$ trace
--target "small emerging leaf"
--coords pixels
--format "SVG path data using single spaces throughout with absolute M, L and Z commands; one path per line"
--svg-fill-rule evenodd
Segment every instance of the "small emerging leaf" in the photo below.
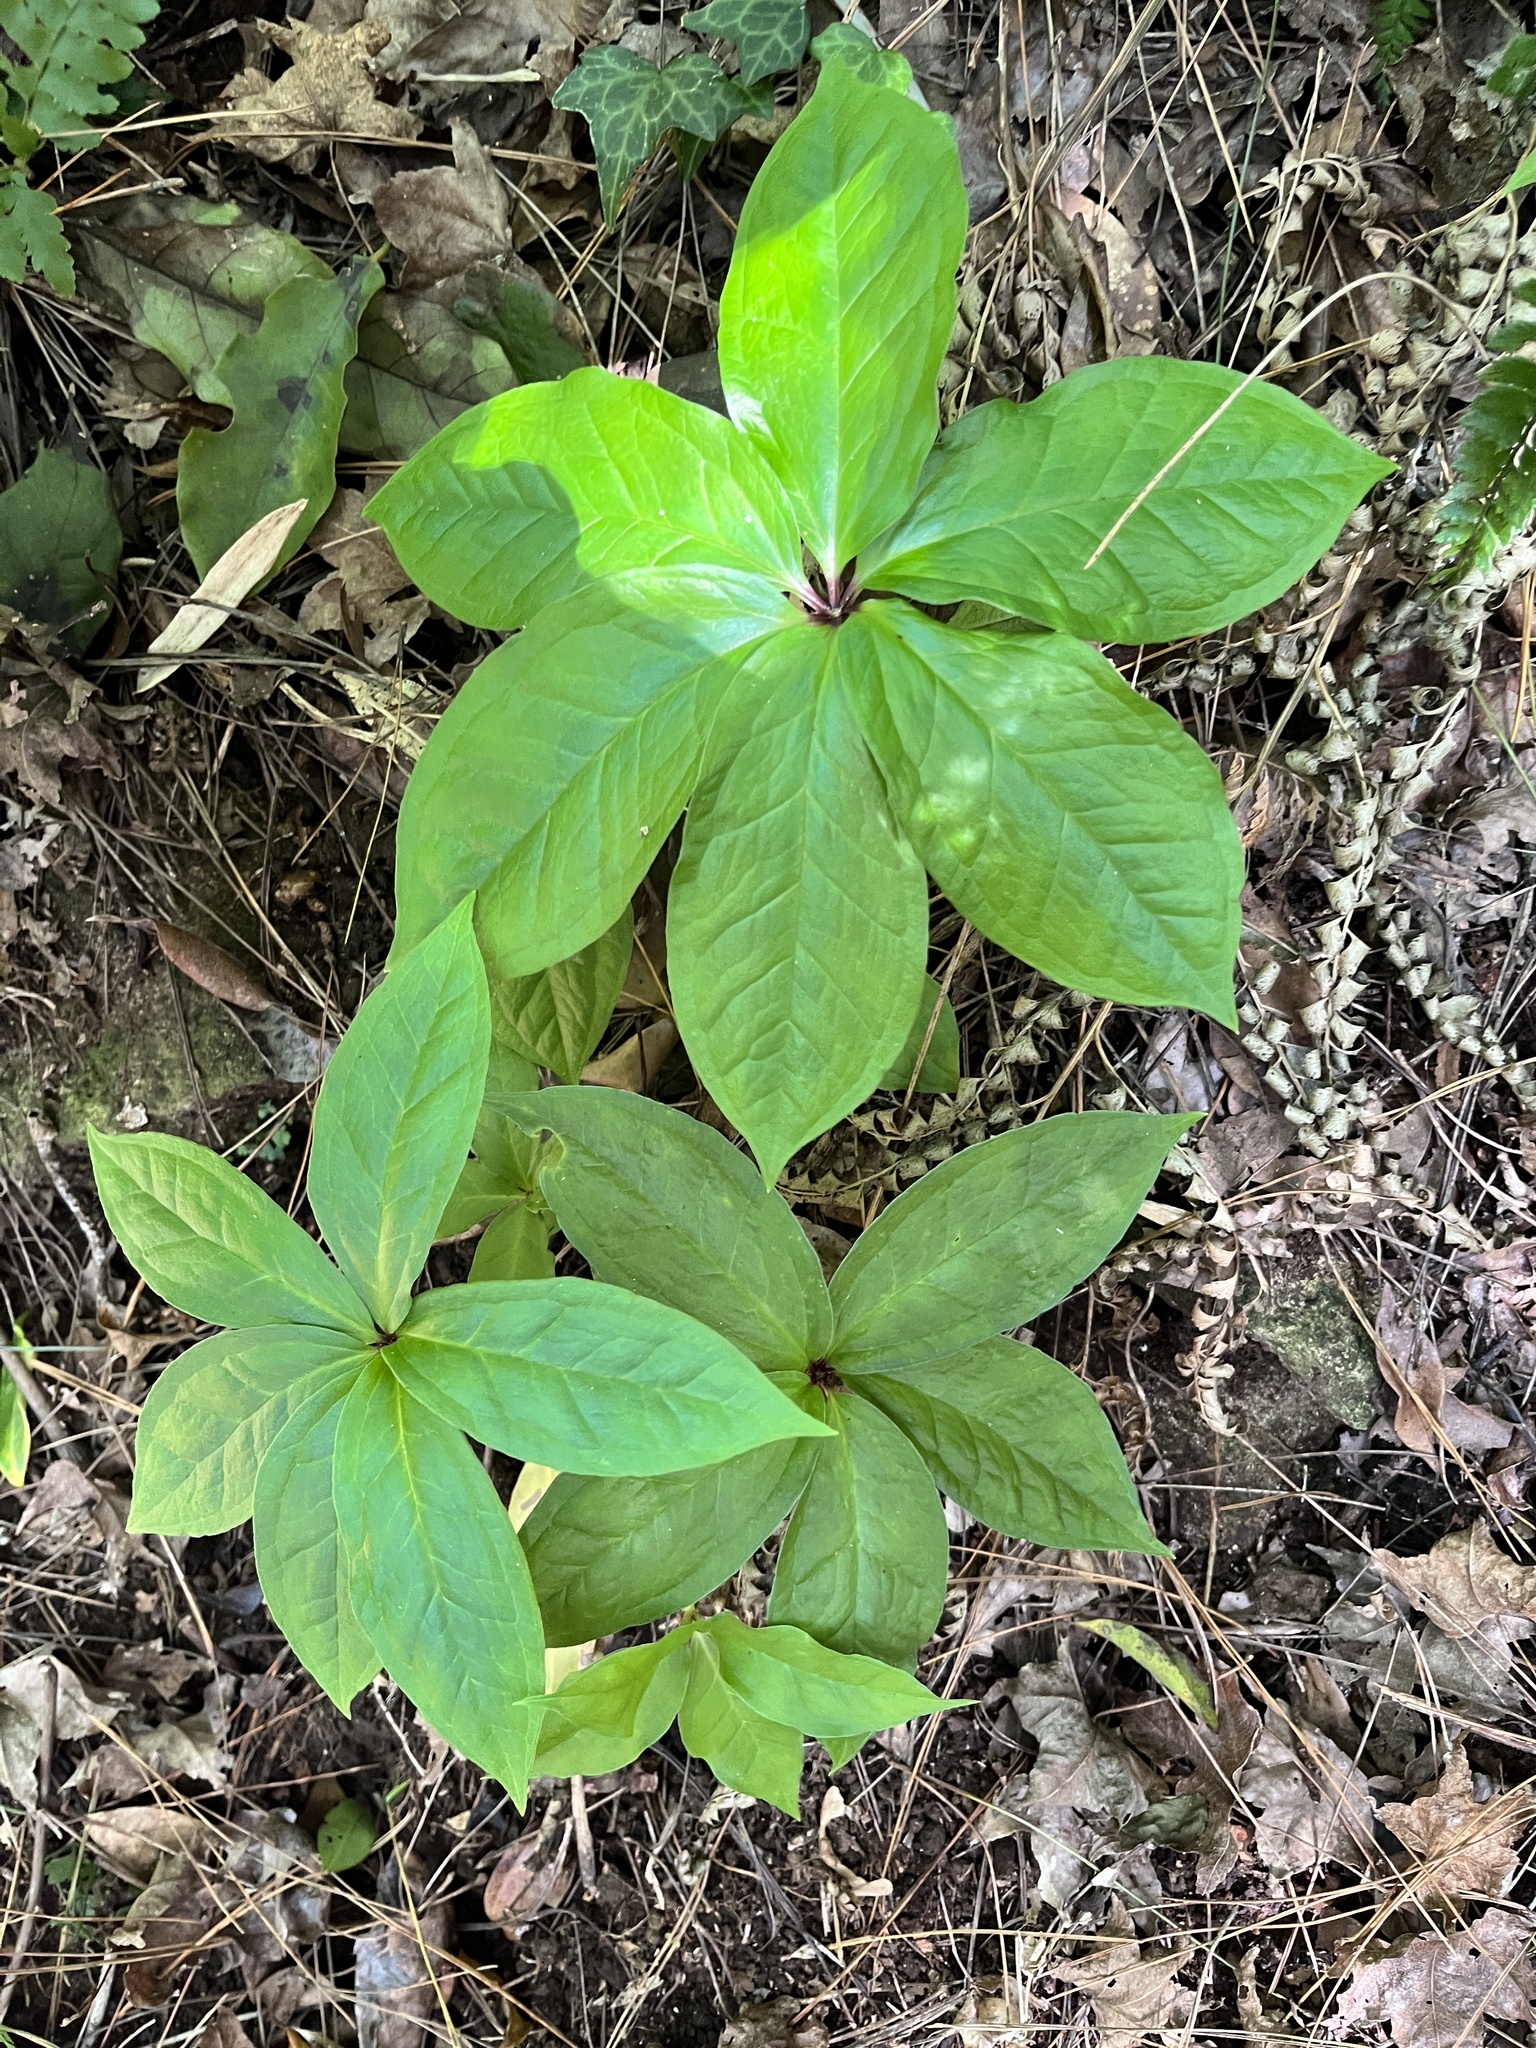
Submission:
M 563 1081 L 574 1086 L 608 1024 L 628 970 L 633 946 L 633 921 L 628 905 L 613 926 L 579 953 L 532 976 L 496 979 L 490 990 L 493 1033 L 502 1044 L 534 1065 L 549 1068 Z M 489 947 L 494 952 L 502 951 L 493 936 Z
M 699 1631 L 687 1643 L 687 1685 L 679 1715 L 679 1732 L 688 1751 L 708 1765 L 723 1783 L 751 1797 L 765 1799 L 794 1818 L 799 1818 L 798 1790 L 803 1760 L 803 1737 L 794 1729 L 760 1714 L 728 1684 L 722 1674 L 716 1645 L 711 1637 Z
M 10 1372 L 0 1365 L 0 1474 L 14 1487 L 24 1487 L 31 1446 L 30 1419 L 18 1385 Z M 13 1342 L 19 1347 L 24 1341 L 17 1330 L 13 1335 Z
M 679 1712 L 687 1682 L 686 1633 L 680 1629 L 654 1643 L 636 1646 L 602 1658 L 565 1680 L 547 1704 L 534 1768 L 538 1775 L 597 1775 L 626 1766 L 661 1737 Z
M 376 1837 L 374 1818 L 369 1808 L 359 1799 L 344 1799 L 327 1812 L 317 1831 L 316 1842 L 322 1869 L 329 1873 L 338 1874 L 356 1866 L 371 1853 Z
M 960 1086 L 960 1053 L 958 1021 L 951 1003 L 931 976 L 925 975 L 917 1011 L 900 1053 L 880 1081 L 882 1089 L 904 1090 L 911 1084 L 920 1054 L 923 1062 L 916 1076 L 916 1091 L 924 1093 L 952 1093 Z

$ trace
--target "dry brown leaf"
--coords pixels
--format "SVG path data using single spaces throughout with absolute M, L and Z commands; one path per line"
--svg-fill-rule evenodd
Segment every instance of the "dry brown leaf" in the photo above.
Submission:
M 1236 1782 L 1245 1801 L 1257 1811 L 1256 1852 L 1273 1875 L 1282 1877 L 1308 1871 L 1329 1860 L 1359 1870 L 1369 1857 L 1374 1821 L 1374 1807 L 1364 1773 L 1347 1753 L 1320 1731 L 1298 1729 L 1272 1708 L 1268 1714 L 1252 1754 Z
M 105 1864 L 132 1883 L 147 1887 L 163 1857 L 216 1854 L 222 1847 L 219 1839 L 203 1816 L 190 1809 L 155 1805 L 123 1808 L 88 1815 L 84 1823 L 86 1840 Z
M 124 1991 L 130 2007 L 154 2009 L 165 2002 L 183 1968 L 193 1960 L 221 1909 L 212 1888 L 178 1857 L 175 1870 L 151 1883 L 144 1897 L 154 1894 L 156 1909 L 133 1926 L 134 1953 L 124 1972 Z
M 400 57 L 390 51 L 390 76 L 413 78 L 428 99 L 458 97 L 479 80 L 510 80 L 531 69 L 551 94 L 573 67 L 576 43 L 591 36 L 606 12 L 606 0 L 471 0 L 460 8 L 447 3 L 436 8 L 436 23 L 415 34 Z M 391 19 L 402 0 L 369 0 L 369 19 Z M 414 14 L 418 0 L 403 0 Z
M 1128 1940 L 1112 1942 L 1077 1960 L 1051 1964 L 1056 1978 L 1087 1993 L 1091 2002 L 1102 2048 L 1139 2048 L 1149 2031 L 1185 2026 L 1192 2013 L 1195 1993 L 1174 1983 L 1176 1974 L 1194 1952 L 1189 1948 L 1166 1950 Z
M 360 2048 L 428 2048 L 449 1989 L 440 1957 L 450 1938 L 451 1920 L 447 1906 L 435 1906 L 419 1911 L 420 1940 L 411 1927 L 376 1927 L 356 1940 L 356 2019 Z
M 236 1007 L 249 1010 L 265 1010 L 272 1007 L 272 997 L 260 977 L 212 940 L 157 918 L 152 924 L 162 950 L 174 966 L 208 993 Z
M 1175 1796 L 1200 1795 L 1207 1803 L 1207 1823 L 1197 1849 L 1196 1883 L 1199 1893 L 1208 1894 L 1222 1882 L 1237 1861 L 1238 1851 L 1230 1828 L 1231 1786 L 1250 1758 L 1261 1727 L 1260 1717 L 1243 1697 L 1236 1672 L 1221 1673 L 1214 1688 L 1219 1722 L 1212 1732 L 1183 1711 L 1173 1699 L 1163 1694 L 1125 1715 L 1122 1726 L 1128 1741 L 1162 1768 L 1186 1762 L 1190 1769 L 1174 1781 Z
M 264 515 L 222 554 L 193 593 L 151 643 L 148 653 L 177 658 L 146 665 L 139 673 L 136 688 L 141 693 L 166 680 L 180 665 L 180 658 L 202 647 L 273 569 L 294 525 L 307 506 L 307 499 L 300 499 Z
M 1350 1986 L 1337 2003 L 1335 2026 L 1338 2031 L 1364 2025 L 1385 2025 L 1396 2048 L 1475 2048 L 1485 2037 L 1485 2022 L 1498 2019 L 1520 2029 L 1536 2020 L 1531 2001 L 1536 1991 L 1536 1969 L 1531 1962 L 1531 1923 L 1522 1915 L 1496 1907 L 1453 1937 L 1436 1932 L 1419 1935 L 1399 1954 L 1356 1966 Z
M 262 23 L 269 40 L 293 59 L 291 67 L 274 82 L 252 67 L 240 72 L 227 88 L 225 98 L 245 119 L 224 129 L 224 138 L 269 163 L 290 160 L 299 172 L 312 169 L 319 155 L 319 137 L 345 135 L 381 139 L 413 139 L 420 131 L 420 121 L 405 109 L 378 100 L 371 62 L 391 39 L 387 27 L 366 22 L 332 33 L 302 24 Z
M 100 1732 L 121 1712 L 124 1702 L 84 1685 L 70 1669 L 45 1653 L 37 1653 L 0 1667 L 0 1779 L 29 1811 L 36 1801 L 36 1771 L 46 1713 L 47 1669 L 51 1666 L 55 1674 L 54 1742 L 74 1741 Z
M 464 271 L 475 263 L 496 263 L 511 251 L 510 194 L 468 123 L 452 123 L 454 164 L 396 174 L 372 196 L 379 224 L 389 240 L 407 259 L 400 285 L 451 306 L 461 292 Z
M 645 1094 L 654 1083 L 663 1063 L 679 1041 L 678 1029 L 671 1016 L 662 1016 L 622 1042 L 616 1050 L 588 1062 L 581 1075 L 582 1083 L 623 1089 Z
M 1505 1644 L 1528 1637 L 1536 1626 L 1536 1568 L 1522 1566 L 1498 1549 L 1485 1522 L 1479 1522 L 1442 1538 L 1426 1555 L 1403 1559 L 1384 1549 L 1372 1553 L 1381 1574 L 1451 1638 L 1481 1636 L 1485 1642 Z
M 1421 1868 L 1408 1874 L 1412 1891 L 1432 1903 L 1468 1896 L 1499 1899 L 1508 1891 L 1518 1866 L 1515 1844 L 1536 1811 L 1536 1788 L 1526 1784 L 1479 1804 L 1474 1795 L 1472 1776 L 1463 1745 L 1454 1746 L 1438 1784 L 1410 1804 L 1392 1803 L 1383 1806 L 1378 1817 L 1420 1861 Z
M 154 1696 L 169 1703 L 192 1677 L 209 1673 L 208 1658 L 175 1648 L 167 1648 L 159 1637 L 148 1642 L 116 1644 L 103 1673 L 103 1681 L 109 1687 L 142 1701 Z
M 509 1938 L 518 1938 L 541 1911 L 564 1900 L 576 1875 L 568 1859 L 571 1836 L 569 1824 L 562 1825 L 558 1810 L 549 1810 L 538 1828 L 525 1831 L 502 1852 L 485 1886 L 483 1903 L 486 1918 L 497 1923 Z
M 824 2023 L 812 2015 L 801 2017 L 804 2000 L 789 1995 L 744 2007 L 736 2021 L 727 2023 L 719 2038 L 719 2048 L 827 2048 L 829 2033 Z
M 364 493 L 346 487 L 337 491 L 327 512 L 311 534 L 310 543 L 336 572 L 306 593 L 298 617 L 306 632 L 345 632 L 353 652 L 375 669 L 389 666 L 427 618 L 431 607 L 424 595 L 396 596 L 411 584 L 383 530 L 367 520 Z M 300 900 L 290 888 L 300 877 L 289 876 L 289 902 Z M 276 893 L 283 900 L 283 883 Z
M 254 2048 L 250 2038 L 231 2011 L 217 2012 L 209 2021 L 194 2048 Z
M 1438 1464 L 1447 1443 L 1457 1449 L 1479 1452 L 1506 1447 L 1513 1433 L 1513 1424 L 1482 1409 L 1462 1402 L 1451 1390 L 1464 1375 L 1467 1366 L 1449 1367 L 1428 1331 L 1400 1313 L 1392 1287 L 1384 1285 L 1376 1326 L 1380 1372 L 1399 1399 L 1392 1426 L 1403 1445 Z M 1444 1349 L 1454 1348 L 1447 1338 Z

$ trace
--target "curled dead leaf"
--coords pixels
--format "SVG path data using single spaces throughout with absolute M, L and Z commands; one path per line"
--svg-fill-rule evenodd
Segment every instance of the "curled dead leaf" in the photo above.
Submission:
M 249 1010 L 265 1010 L 272 1007 L 272 996 L 260 978 L 215 942 L 158 918 L 152 923 L 162 950 L 174 966 L 208 993 L 233 1006 Z
M 1521 1784 L 1504 1795 L 1477 1802 L 1464 1745 L 1454 1746 L 1438 1784 L 1410 1804 L 1388 1803 L 1378 1817 L 1419 1860 L 1407 1877 L 1413 1893 L 1435 1903 L 1472 1895 L 1497 1900 L 1510 1889 L 1519 1862 L 1514 1844 L 1536 1814 L 1536 1787 Z
M 1415 1937 L 1401 1953 L 1356 1966 L 1351 1984 L 1339 2001 L 1332 2031 L 1347 2038 L 1348 2029 L 1366 2025 L 1386 2025 L 1395 2048 L 1468 2048 L 1485 2037 L 1486 2022 L 1497 2020 L 1522 2029 L 1536 2018 L 1531 2001 L 1536 1992 L 1536 1969 L 1531 1960 L 1532 1925 L 1525 1915 L 1495 1907 L 1453 1936 L 1435 1930 Z
M 572 1830 L 569 1821 L 562 1823 L 558 1811 L 551 1807 L 538 1828 L 525 1831 L 503 1851 L 486 1883 L 483 1900 L 486 1918 L 498 1924 L 509 1938 L 518 1938 L 540 1912 L 563 1901 L 575 1877 L 569 1854 Z

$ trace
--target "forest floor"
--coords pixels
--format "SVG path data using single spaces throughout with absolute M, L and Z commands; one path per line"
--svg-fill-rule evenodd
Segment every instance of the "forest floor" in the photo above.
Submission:
M 1270 371 L 1398 465 L 1301 588 L 1209 643 L 1111 654 L 1212 753 L 1247 845 L 1241 1040 L 1197 1017 L 1128 1011 L 1053 987 L 934 904 L 932 965 L 959 1014 L 963 1082 L 954 1096 L 878 1097 L 790 1164 L 784 1190 L 830 1260 L 887 1195 L 958 1144 L 1062 1108 L 1147 1106 L 1202 1114 L 1117 1254 L 1033 1335 L 1087 1380 L 1116 1426 L 1170 1560 L 1055 1553 L 1004 1540 L 952 1513 L 952 1595 L 919 1675 L 963 1708 L 878 1741 L 836 1775 L 810 1745 L 800 1822 L 721 1790 L 670 1738 L 612 1780 L 538 1784 L 522 1816 L 379 1679 L 345 1722 L 297 1665 L 263 1607 L 247 1533 L 174 1542 L 125 1532 L 135 1418 L 148 1384 L 197 1327 L 134 1286 L 92 1197 L 85 1126 L 171 1129 L 215 1146 L 296 1205 L 319 1047 L 353 1012 L 388 947 L 394 812 L 436 712 L 490 644 L 419 597 L 361 510 L 388 461 L 343 452 L 336 508 L 305 551 L 186 663 L 156 680 L 144 652 L 198 581 L 178 534 L 174 486 L 181 437 L 224 418 L 147 344 L 153 292 L 194 322 L 203 308 L 166 251 L 201 205 L 298 237 L 332 265 L 366 248 L 390 271 L 389 309 L 418 382 L 452 398 L 510 382 L 504 358 L 451 314 L 475 265 L 534 266 L 584 350 L 702 390 L 733 225 L 774 123 L 739 127 L 685 184 L 662 152 L 606 234 L 585 131 L 546 96 L 587 36 L 670 50 L 648 0 L 315 0 L 308 17 L 166 4 L 136 58 L 149 103 L 64 175 L 81 295 L 0 287 L 0 483 L 66 442 L 108 473 L 127 536 L 110 626 L 78 657 L 0 614 L 0 1308 L 34 1417 L 27 1485 L 0 1488 L 1 2039 L 96 2048 L 299 2043 L 677 2048 L 1264 2038 L 1446 2048 L 1530 2041 L 1536 2022 L 1536 1671 L 1536 1525 L 1524 1494 L 1536 1465 L 1536 1073 L 1532 662 L 1536 545 L 1505 555 L 1497 584 L 1448 592 L 1429 581 L 1457 421 L 1536 244 L 1499 188 L 1528 137 L 1484 82 L 1520 19 L 1486 0 L 1448 0 L 1384 74 L 1366 0 L 883 0 L 869 15 L 958 125 L 974 223 L 943 391 L 946 416 L 1118 353 L 1176 353 Z M 600 1051 L 614 1077 L 703 1110 L 655 975 L 634 973 Z M 321 1869 L 315 1836 L 342 1798 L 362 1802 L 377 1842 L 340 1874 Z M 1181 1702 L 1173 1651 L 1212 1688 L 1215 1728 Z M 665 855 L 636 912 L 657 965 Z M 1152 1669 L 1081 1623 L 1139 1628 Z M 763 1572 L 749 1566 L 727 1597 L 758 1618 Z

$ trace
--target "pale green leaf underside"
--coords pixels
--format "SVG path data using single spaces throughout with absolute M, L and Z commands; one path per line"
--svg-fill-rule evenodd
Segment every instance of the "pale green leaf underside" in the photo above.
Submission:
M 490 1481 L 460 1431 L 413 1401 L 381 1363 L 361 1376 L 348 1400 L 337 1436 L 335 1490 L 357 1611 L 391 1675 L 440 1735 L 504 1784 L 518 1804 L 524 1803 L 541 1710 L 535 1697 L 543 1691 L 543 1637 L 522 1550 Z
M 614 923 L 666 838 L 695 782 L 718 703 L 748 645 L 796 617 L 781 595 L 757 579 L 662 577 L 628 577 L 553 608 L 480 665 L 441 718 L 408 784 L 397 831 L 397 951 L 407 950 L 473 890 L 486 965 L 492 977 L 533 973 L 596 939 Z
M 610 1089 L 545 1090 L 514 1106 L 527 1130 L 552 1129 L 561 1144 L 542 1169 L 542 1186 L 563 1230 L 602 1280 L 682 1309 L 721 1334 L 763 1368 L 796 1369 L 824 1352 L 832 1336 L 830 1303 L 817 1257 L 787 1208 L 729 1141 L 697 1120 L 645 1097 Z
M 311 1206 L 333 1253 L 386 1333 L 398 1328 L 467 1152 L 481 1108 L 490 1035 L 486 982 L 466 899 L 440 926 L 394 966 L 362 1006 L 327 1068 L 315 1112 L 308 1189 Z
M 687 1660 L 677 1653 L 686 1646 L 677 1630 L 655 1643 L 636 1646 L 601 1658 L 565 1680 L 546 1706 L 535 1766 L 538 1775 L 596 1775 L 625 1766 L 662 1737 L 680 1710 L 687 1680 Z
M 315 1242 L 261 1190 L 213 1152 L 176 1137 L 150 1133 L 121 1135 L 90 1131 L 89 1143 L 100 1199 L 113 1232 L 130 1261 L 157 1292 L 184 1312 L 216 1325 L 257 1326 L 284 1322 L 310 1324 L 372 1338 L 372 1325 L 361 1300 Z
M 503 631 L 522 624 L 599 578 L 652 568 L 711 577 L 724 570 L 789 589 L 803 582 L 798 533 L 782 487 L 749 440 L 716 414 L 645 382 L 594 368 L 509 392 L 459 417 L 387 483 L 369 504 L 408 572 L 446 608 L 469 623 Z
M 1101 1264 L 1128 1227 L 1169 1150 L 1193 1119 L 1108 1112 L 1058 1116 L 998 1135 L 941 1163 L 885 1209 L 838 1267 L 831 1284 L 837 1330 L 831 1357 L 840 1370 L 859 1371 L 936 1359 L 1028 1322 Z
M 861 1735 L 937 1711 L 941 1702 L 915 1678 L 876 1659 L 834 1652 L 800 1629 L 783 1625 L 751 1629 L 726 1610 L 705 1624 L 718 1654 L 722 1675 L 758 1712 L 816 1738 Z
M 261 1460 L 292 1415 L 317 1391 L 317 1375 L 334 1375 L 365 1361 L 357 1339 L 308 1326 L 290 1324 L 222 1332 L 187 1349 L 159 1374 L 145 1402 L 138 1423 L 130 1528 L 168 1535 L 207 1535 L 234 1528 L 250 1515 Z
M 253 1524 L 257 1568 L 266 1605 L 296 1654 L 344 1715 L 355 1696 L 378 1673 L 380 1658 L 355 1613 L 333 1491 L 334 1459 L 338 1421 L 352 1384 L 343 1374 L 324 1383 L 281 1430 L 262 1460 L 255 1488 Z
M 909 1665 L 936 1627 L 942 1610 L 948 1571 L 947 1530 L 937 1492 L 918 1452 L 879 1410 L 851 1391 L 827 1401 L 827 1418 L 839 1431 L 834 1441 L 811 1447 L 815 1460 L 809 1482 L 791 1518 L 782 1545 L 769 1608 L 769 1621 L 797 1626 L 833 1649 Z
M 1288 392 L 1212 365 L 1147 356 L 1077 370 L 1025 405 L 1000 400 L 974 409 L 949 428 L 926 463 L 916 501 L 859 561 L 864 582 L 929 603 L 977 599 L 1089 639 L 1135 644 L 1207 632 L 1248 614 L 1284 593 L 1327 549 L 1363 493 L 1392 469 Z
M 678 1719 L 679 1733 L 688 1752 L 707 1764 L 721 1782 L 751 1797 L 765 1799 L 793 1817 L 799 1818 L 798 1789 L 803 1760 L 803 1739 L 798 1731 L 760 1714 L 723 1679 L 714 1640 L 702 1633 L 693 1635 L 683 1652 L 688 1664 L 687 1685 Z
M 552 1280 L 436 1288 L 417 1299 L 386 1361 L 413 1397 L 455 1425 L 510 1454 L 566 1472 L 633 1477 L 711 1465 L 784 1437 L 812 1435 L 817 1426 L 724 1338 L 677 1310 L 588 1279 Z
M 690 805 L 683 849 L 669 895 L 669 979 L 678 1021 L 696 1071 L 715 1101 L 749 1141 L 770 1184 L 791 1154 L 865 1099 L 900 1052 L 920 989 L 927 948 L 927 886 L 921 865 L 891 819 L 880 780 L 852 715 L 838 661 L 840 635 L 808 623 L 773 636 L 749 657 L 732 692 L 751 712 L 724 721 L 723 745 Z
M 920 1451 L 939 1487 L 987 1525 L 1011 1536 L 1062 1549 L 1124 1549 L 1153 1553 L 1163 1550 L 1143 1518 L 1135 1489 L 1112 1431 L 1090 1389 L 1063 1366 L 1027 1346 L 999 1337 L 920 1367 L 888 1374 L 860 1372 L 849 1381 L 892 1420 Z
M 846 661 L 861 722 L 903 828 L 950 901 L 991 939 L 1064 984 L 1132 1005 L 1184 1004 L 1233 1023 L 1232 964 L 1238 940 L 1242 853 L 1217 773 L 1205 752 L 1160 708 L 1137 696 L 1096 652 L 1069 636 L 958 632 L 896 601 L 864 606 L 842 630 L 851 640 Z
M 575 955 L 531 976 L 497 979 L 491 989 L 493 1033 L 501 1043 L 538 1067 L 546 1067 L 568 1084 L 577 1082 L 611 1017 L 629 967 L 633 945 L 633 919 L 627 904 L 614 925 Z M 500 952 L 493 937 L 491 950 Z
M 721 305 L 719 365 L 731 417 L 751 436 L 781 478 L 800 516 L 801 530 L 823 569 L 836 573 L 907 506 L 938 428 L 936 378 L 955 316 L 954 274 L 964 242 L 968 209 L 952 134 L 945 120 L 882 87 L 864 83 L 843 66 L 827 65 L 811 100 L 776 144 L 745 202 Z

